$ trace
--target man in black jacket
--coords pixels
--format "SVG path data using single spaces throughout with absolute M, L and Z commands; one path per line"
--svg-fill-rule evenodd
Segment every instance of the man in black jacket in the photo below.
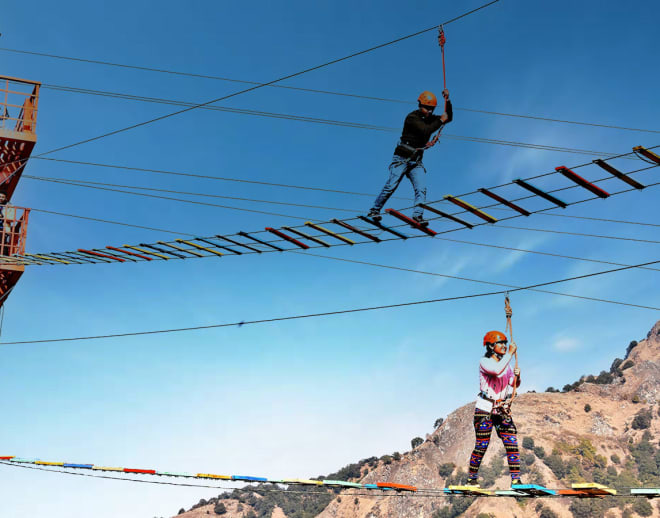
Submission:
M 399 185 L 404 176 L 408 177 L 412 184 L 415 196 L 414 200 L 415 206 L 413 213 L 413 219 L 422 225 L 426 223 L 423 217 L 423 210 L 418 204 L 426 202 L 426 184 L 424 175 L 426 171 L 422 162 L 424 150 L 434 145 L 435 141 L 428 142 L 432 134 L 447 123 L 452 121 L 453 115 L 449 92 L 445 89 L 442 94 L 446 102 L 446 111 L 440 116 L 432 115 L 437 105 L 437 97 L 429 91 L 422 92 L 418 98 L 418 109 L 408 114 L 405 120 L 400 141 L 395 149 L 393 158 L 389 167 L 390 175 L 385 185 L 376 200 L 368 215 L 373 218 L 380 219 L 380 211 L 386 202 Z

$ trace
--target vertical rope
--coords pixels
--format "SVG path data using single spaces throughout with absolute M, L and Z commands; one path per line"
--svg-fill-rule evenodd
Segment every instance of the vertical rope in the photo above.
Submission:
M 443 92 L 446 88 L 446 78 L 445 63 L 444 46 L 446 42 L 446 38 L 444 32 L 443 25 L 440 25 L 438 29 L 438 43 L 441 49 L 442 58 L 443 78 Z M 431 147 L 435 145 L 439 139 L 444 126 L 442 126 L 438 132 L 433 138 L 430 142 L 429 147 Z M 444 105 L 444 112 L 446 112 L 447 101 L 445 98 Z
M 505 333 L 509 333 L 509 341 L 514 342 L 513 335 L 512 318 L 513 312 L 510 304 L 510 300 L 508 292 L 505 295 L 505 306 L 506 324 Z M 516 396 L 517 391 L 517 387 L 514 381 L 514 383 L 511 400 L 510 399 L 509 405 L 511 404 Z M 514 354 L 515 358 L 515 369 L 518 369 L 518 359 L 517 348 Z

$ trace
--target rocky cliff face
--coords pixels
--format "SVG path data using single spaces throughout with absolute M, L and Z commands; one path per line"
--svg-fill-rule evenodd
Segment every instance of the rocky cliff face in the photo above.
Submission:
M 660 482 L 660 448 L 656 449 L 660 430 L 657 404 L 660 400 L 660 320 L 642 341 L 629 350 L 620 370 L 615 369 L 614 381 L 607 384 L 583 383 L 568 393 L 529 393 L 518 395 L 512 411 L 519 431 L 519 443 L 526 437 L 528 448 L 522 448 L 525 482 L 545 483 L 549 487 L 569 487 L 572 481 L 608 481 L 613 485 Z M 485 498 L 473 500 L 404 496 L 354 497 L 345 493 L 331 501 L 317 518 L 413 518 L 466 516 L 471 517 L 482 516 L 530 518 L 539 517 L 605 516 L 609 517 L 634 516 L 630 508 L 633 503 L 618 499 L 606 505 L 602 501 L 573 503 L 568 499 L 534 499 L 518 502 L 512 498 Z M 399 461 L 381 461 L 360 480 L 365 483 L 384 481 L 415 485 L 422 488 L 441 488 L 450 483 L 456 483 L 463 475 L 458 470 L 466 470 L 469 456 L 474 444 L 472 417 L 474 405 L 470 403 L 456 410 L 417 448 L 402 455 Z M 494 433 L 491 444 L 482 465 L 482 472 L 486 473 L 494 487 L 506 488 L 510 482 L 506 465 L 502 466 L 505 451 Z M 238 512 L 228 504 L 226 517 L 245 517 L 249 509 Z M 451 475 L 439 474 L 439 467 L 452 463 L 457 467 Z M 658 464 L 640 466 L 640 458 L 651 456 Z M 651 506 L 651 513 L 645 516 L 660 516 L 657 504 Z M 191 518 L 203 515 L 186 513 L 180 518 Z M 612 507 L 618 501 L 620 507 Z

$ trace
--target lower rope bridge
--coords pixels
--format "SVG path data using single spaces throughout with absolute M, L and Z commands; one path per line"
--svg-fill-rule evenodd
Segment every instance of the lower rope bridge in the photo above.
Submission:
M 535 484 L 518 484 L 515 489 L 499 490 L 483 489 L 473 486 L 459 486 L 451 485 L 445 488 L 419 488 L 415 486 L 390 482 L 361 483 L 338 480 L 289 478 L 279 479 L 272 479 L 264 477 L 240 475 L 224 475 L 209 473 L 192 473 L 165 471 L 150 469 L 101 466 L 93 464 L 46 461 L 8 456 L 0 456 L 0 463 L 7 465 L 31 465 L 65 469 L 88 470 L 95 472 L 109 472 L 204 480 L 302 486 L 339 490 L 348 489 L 403 493 L 413 493 L 423 497 L 432 494 L 439 496 L 508 497 L 566 497 L 593 498 L 613 496 L 633 496 L 651 498 L 660 497 L 660 488 L 626 488 L 617 490 L 598 483 L 573 483 L 571 489 L 551 489 Z M 60 473 L 71 473 L 66 471 L 51 470 Z

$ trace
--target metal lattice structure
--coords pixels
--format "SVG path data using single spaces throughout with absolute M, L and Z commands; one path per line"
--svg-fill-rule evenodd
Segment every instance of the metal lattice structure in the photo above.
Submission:
M 23 273 L 24 266 L 19 259 L 25 252 L 29 209 L 10 205 L 9 202 L 15 190 L 21 175 L 37 141 L 36 128 L 40 83 L 36 81 L 15 78 L 7 76 L 0 76 L 0 194 L 5 196 L 0 208 L 0 308 Z

